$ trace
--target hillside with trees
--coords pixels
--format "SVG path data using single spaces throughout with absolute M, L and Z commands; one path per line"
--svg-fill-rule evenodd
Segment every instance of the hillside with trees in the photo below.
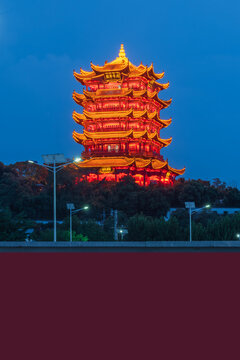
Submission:
M 209 202 L 212 207 L 240 207 L 240 191 L 236 188 L 228 186 L 217 178 L 212 182 L 200 180 L 186 180 L 181 178 L 172 186 L 151 185 L 147 187 L 142 187 L 136 184 L 132 178 L 125 177 L 120 183 L 112 183 L 104 181 L 98 183 L 78 182 L 80 171 L 75 165 L 70 165 L 57 174 L 57 218 L 63 221 L 59 230 L 68 232 L 68 212 L 66 208 L 66 203 L 70 202 L 74 203 L 76 208 L 80 208 L 86 204 L 90 207 L 88 212 L 81 212 L 75 217 L 73 228 L 75 232 L 74 239 L 84 241 L 98 239 L 112 240 L 111 209 L 117 209 L 119 213 L 119 223 L 128 227 L 128 234 L 125 240 L 183 240 L 188 238 L 187 229 L 188 214 L 184 209 L 173 214 L 167 223 L 164 218 L 170 208 L 184 208 L 185 201 L 194 201 L 197 207 L 202 207 Z M 52 220 L 53 196 L 53 177 L 45 168 L 26 162 L 21 162 L 10 165 L 0 164 L 0 241 L 7 238 L 14 241 L 13 233 L 17 233 L 15 239 L 24 239 L 24 231 L 31 226 L 37 220 Z M 193 235 L 197 240 L 218 238 L 220 240 L 225 238 L 232 239 L 240 229 L 238 225 L 240 221 L 238 215 L 226 216 L 208 215 L 203 212 L 201 216 L 193 216 Z M 51 229 L 34 224 L 34 236 L 37 241 L 42 237 L 50 237 Z M 220 229 L 228 227 L 232 228 L 226 233 Z M 48 235 L 43 234 L 47 231 Z M 18 233 L 16 229 L 20 229 Z

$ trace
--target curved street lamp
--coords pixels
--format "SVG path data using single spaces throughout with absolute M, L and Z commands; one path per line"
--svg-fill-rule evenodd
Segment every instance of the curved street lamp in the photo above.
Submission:
M 201 208 L 196 209 L 196 210 L 192 211 L 192 209 L 195 209 L 195 203 L 196 202 L 185 202 L 185 205 L 186 209 L 189 209 L 189 240 L 191 243 L 192 239 L 192 224 L 191 220 L 192 216 L 192 213 L 196 213 L 204 209 L 212 207 L 210 206 L 212 205 L 208 204 Z
M 88 207 L 87 205 L 82 208 L 78 209 L 75 209 L 75 205 L 72 203 L 67 203 L 66 205 L 68 210 L 70 211 L 70 242 L 72 242 L 72 215 L 83 210 L 87 210 L 89 209 L 89 205 Z
M 43 163 L 43 164 L 38 163 L 37 161 L 29 160 L 28 161 L 29 163 L 33 163 L 39 166 L 45 167 L 46 168 L 53 173 L 54 181 L 53 189 L 54 193 L 54 204 L 53 209 L 54 229 L 54 242 L 58 241 L 57 240 L 57 231 L 56 210 L 56 173 L 61 170 L 67 165 L 77 162 L 78 162 L 82 161 L 80 157 L 75 159 L 71 161 L 69 161 L 65 158 L 64 154 L 58 154 L 52 154 L 42 155 Z

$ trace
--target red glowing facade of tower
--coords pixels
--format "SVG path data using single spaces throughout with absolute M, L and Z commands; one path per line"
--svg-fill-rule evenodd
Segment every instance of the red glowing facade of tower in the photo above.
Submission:
M 147 186 L 151 183 L 172 184 L 176 176 L 184 173 L 185 169 L 178 170 L 171 167 L 160 153 L 161 149 L 169 145 L 172 139 L 161 139 L 160 130 L 170 125 L 172 119 L 166 120 L 161 119 L 160 112 L 171 104 L 171 100 L 164 101 L 157 96 L 160 91 L 167 88 L 170 83 L 162 84 L 158 82 L 164 75 L 155 73 L 152 65 L 148 67 L 141 64 L 137 66 L 133 65 L 126 56 L 122 45 L 118 56 L 112 63 L 105 62 L 104 66 L 98 66 L 91 64 L 92 71 L 88 72 L 81 69 L 80 73 L 74 72 L 75 77 L 85 88 L 82 95 L 74 91 L 73 98 L 77 104 L 84 108 L 83 113 L 73 112 L 73 119 L 84 128 L 83 133 L 73 132 L 73 137 L 76 142 L 83 145 L 85 149 L 82 154 L 82 162 L 77 165 L 85 170 L 81 178 L 90 181 L 99 181 L 105 179 L 109 181 L 118 181 L 127 175 L 132 176 L 138 184 Z

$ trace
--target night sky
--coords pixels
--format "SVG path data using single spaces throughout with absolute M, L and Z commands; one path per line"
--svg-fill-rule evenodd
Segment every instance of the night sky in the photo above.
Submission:
M 172 145 L 161 151 L 172 167 L 179 168 L 186 166 L 185 178 L 203 179 L 210 180 L 217 177 L 231 185 L 240 185 L 240 140 L 240 112 L 239 108 L 240 64 L 240 26 L 239 22 L 240 2 L 236 0 L 217 0 L 125 1 L 30 0 L 2 0 L 0 7 L 0 115 L 1 122 L 0 141 L 0 160 L 7 164 L 30 159 L 41 161 L 41 154 L 54 153 L 63 153 L 68 157 L 78 156 L 83 148 L 72 140 L 72 130 L 80 131 L 81 127 L 74 122 L 71 116 L 74 109 L 81 113 L 82 108 L 76 105 L 72 99 L 73 90 L 81 92 L 83 87 L 73 78 L 73 70 L 90 70 L 90 61 L 101 66 L 105 60 L 112 61 L 118 54 L 120 43 L 124 44 L 126 55 L 132 63 L 150 65 L 153 61 L 155 72 L 165 71 L 164 82 L 170 81 L 170 87 L 159 94 L 162 99 L 173 98 L 172 106 L 160 113 L 163 119 L 174 118 L 171 126 L 161 132 L 161 138 L 173 137 Z

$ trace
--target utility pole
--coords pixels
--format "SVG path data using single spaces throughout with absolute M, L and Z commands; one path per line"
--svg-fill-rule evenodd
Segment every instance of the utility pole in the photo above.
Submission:
M 57 240 L 57 234 L 56 217 L 56 161 L 54 157 L 53 169 L 54 181 L 54 200 L 53 198 L 54 202 L 54 242 L 58 241 Z
M 192 226 L 191 219 L 192 213 L 192 209 L 195 209 L 195 202 L 185 202 L 185 206 L 188 210 L 189 208 L 189 240 L 191 243 L 192 239 Z
M 75 209 L 75 205 L 72 203 L 67 203 L 66 205 L 68 210 L 70 211 L 70 232 L 69 230 L 70 236 L 70 242 L 72 242 L 72 215 L 78 212 L 84 210 L 86 210 L 90 207 L 88 206 L 84 206 L 84 207 L 79 209 Z
M 46 168 L 53 173 L 53 212 L 54 232 L 54 242 L 58 241 L 57 240 L 57 230 L 56 209 L 56 173 L 61 170 L 67 165 L 81 161 L 81 158 L 77 158 L 71 161 L 66 160 L 64 155 L 62 154 L 50 154 L 46 155 L 42 155 L 43 160 L 43 164 L 39 164 L 37 161 L 29 160 L 27 161 L 30 163 Z
M 190 206 L 189 211 L 189 224 L 190 234 L 190 238 L 189 239 L 191 243 L 192 240 L 192 226 L 191 221 L 192 209 Z
M 211 206 L 212 205 L 208 204 L 201 208 L 197 209 L 194 211 L 191 210 L 194 209 L 195 209 L 195 202 L 185 202 L 185 206 L 188 210 L 189 208 L 189 241 L 192 242 L 192 214 L 196 213 L 197 212 L 202 210 L 203 209 L 210 208 Z
M 118 218 L 118 214 L 117 210 L 114 210 L 114 240 L 117 241 L 118 239 L 117 228 Z

